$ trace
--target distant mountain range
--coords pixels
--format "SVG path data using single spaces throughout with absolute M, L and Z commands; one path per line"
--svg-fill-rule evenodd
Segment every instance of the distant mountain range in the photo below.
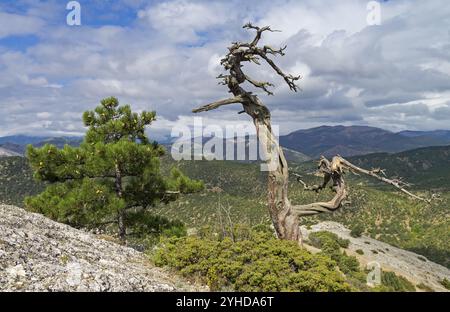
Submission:
M 450 141 L 450 130 L 444 130 L 424 131 L 415 131 L 405 130 L 407 131 L 402 131 L 398 133 L 402 135 L 409 137 L 434 137 L 434 138 L 446 141 Z
M 82 142 L 83 138 L 81 137 L 39 137 L 20 135 L 12 136 L 0 137 L 0 157 L 5 156 L 23 156 L 25 152 L 27 144 L 31 144 L 36 147 L 41 147 L 47 144 L 51 144 L 56 146 L 59 148 L 63 148 L 65 144 L 73 146 L 78 146 Z
M 374 127 L 362 126 L 323 126 L 309 129 L 295 131 L 287 135 L 280 136 L 280 143 L 284 149 L 288 161 L 305 161 L 312 158 L 317 158 L 323 155 L 329 157 L 338 154 L 345 157 L 378 153 L 395 153 L 418 148 L 432 146 L 441 146 L 450 145 L 450 130 L 420 131 L 403 131 L 396 133 Z M 39 137 L 20 135 L 0 137 L 0 156 L 13 156 L 18 154 L 23 155 L 27 144 L 31 144 L 37 147 L 42 146 L 47 143 L 55 145 L 61 149 L 65 144 L 76 146 L 82 141 L 82 137 Z M 226 151 L 227 142 L 231 139 L 224 139 L 224 154 Z M 170 150 L 172 143 L 167 142 L 163 144 Z M 245 139 L 243 138 L 236 138 L 234 144 Z M 206 143 L 210 138 L 203 138 L 202 144 Z M 248 152 L 246 147 L 245 159 L 248 159 Z
M 0 148 L 0 157 L 4 157 L 17 156 L 21 156 L 21 154 L 5 148 L 1 147 Z
M 450 130 L 426 131 L 404 131 L 397 133 L 392 132 L 378 128 L 365 126 L 323 126 L 309 129 L 296 131 L 284 136 L 280 136 L 280 144 L 285 147 L 301 152 L 312 158 L 317 158 L 321 155 L 328 156 L 332 156 L 338 154 L 342 156 L 353 156 L 381 152 L 395 153 L 422 147 L 433 146 L 441 146 L 450 144 Z
M 256 136 L 245 136 L 247 137 L 227 138 L 222 138 L 222 154 L 224 160 L 253 161 L 259 161 L 264 159 L 258 150 L 254 150 L 250 151 L 250 149 L 256 147 L 257 140 Z M 211 149 L 204 144 L 208 143 L 212 138 L 205 138 L 197 137 L 190 140 L 191 148 L 190 154 L 193 157 L 201 154 L 206 157 Z M 300 152 L 284 147 L 283 149 L 285 156 L 288 161 L 301 162 L 307 161 L 311 159 L 310 157 Z M 182 149 L 181 144 L 189 144 L 189 141 L 177 141 L 175 140 L 170 143 L 163 144 L 170 153 L 173 147 L 178 148 L 178 151 Z M 220 148 L 219 144 L 215 143 L 216 147 Z M 232 159 L 229 159 L 230 155 L 232 155 Z M 215 154 L 215 148 L 212 152 Z M 212 145 L 213 141 L 209 144 Z

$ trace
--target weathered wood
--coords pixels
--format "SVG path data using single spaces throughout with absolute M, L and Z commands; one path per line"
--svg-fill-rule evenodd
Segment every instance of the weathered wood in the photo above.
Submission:
M 226 75 L 221 74 L 217 78 L 222 80 L 221 84 L 226 85 L 234 97 L 204 105 L 192 111 L 196 113 L 216 109 L 224 105 L 239 103 L 243 105 L 243 110 L 238 113 L 246 113 L 251 117 L 256 128 L 257 135 L 269 167 L 268 174 L 268 206 L 271 219 L 277 235 L 281 239 L 292 240 L 301 242 L 301 235 L 299 228 L 298 217 L 334 211 L 344 204 L 347 197 L 347 192 L 343 175 L 345 169 L 366 174 L 399 188 L 403 192 L 416 199 L 423 199 L 405 190 L 398 181 L 388 179 L 377 175 L 376 171 L 368 171 L 351 164 L 340 156 L 336 156 L 330 161 L 323 157 L 319 161 L 319 169 L 325 176 L 322 184 L 309 187 L 302 180 L 298 179 L 307 190 L 321 191 L 331 181 L 335 195 L 329 202 L 321 202 L 304 205 L 292 205 L 288 198 L 289 169 L 285 156 L 272 131 L 270 111 L 257 96 L 243 89 L 240 85 L 246 81 L 256 87 L 261 89 L 269 95 L 274 95 L 268 88 L 274 85 L 268 82 L 257 81 L 244 74 L 242 62 L 253 62 L 260 65 L 259 60 L 265 60 L 276 73 L 282 77 L 292 91 L 297 92 L 300 88 L 295 84 L 301 77 L 284 73 L 268 55 L 284 55 L 285 47 L 277 49 L 267 46 L 257 47 L 264 31 L 275 32 L 268 26 L 260 28 L 249 23 L 242 27 L 256 31 L 256 35 L 250 43 L 235 42 L 228 48 L 229 52 L 219 63 L 230 73 Z

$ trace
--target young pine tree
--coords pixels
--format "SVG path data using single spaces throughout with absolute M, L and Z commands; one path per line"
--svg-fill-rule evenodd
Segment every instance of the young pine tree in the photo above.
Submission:
M 121 241 L 125 241 L 127 229 L 131 227 L 144 235 L 146 231 L 155 231 L 154 226 L 150 220 L 155 220 L 147 209 L 159 202 L 165 202 L 176 199 L 176 194 L 194 192 L 203 188 L 203 182 L 191 180 L 174 167 L 169 176 L 165 177 L 161 174 L 159 160 L 165 150 L 155 142 L 150 142 L 145 133 L 145 128 L 155 120 L 155 112 L 143 112 L 139 114 L 132 112 L 129 105 L 121 106 L 116 98 L 110 97 L 101 101 L 94 111 L 88 111 L 83 114 L 83 121 L 88 130 L 84 139 L 79 147 L 65 146 L 62 150 L 48 144 L 39 149 L 28 145 L 26 155 L 33 170 L 35 178 L 49 183 L 45 191 L 39 195 L 27 198 L 25 204 L 30 210 L 42 213 L 60 222 L 64 222 L 76 227 L 97 227 L 108 224 L 114 224 Z

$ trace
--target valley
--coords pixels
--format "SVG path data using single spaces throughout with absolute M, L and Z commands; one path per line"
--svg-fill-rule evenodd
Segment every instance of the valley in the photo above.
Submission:
M 324 221 L 336 221 L 352 229 L 361 226 L 365 235 L 404 249 L 416 252 L 438 263 L 450 268 L 450 181 L 448 180 L 450 164 L 450 146 L 423 148 L 395 154 L 379 153 L 349 158 L 354 163 L 365 168 L 379 167 L 386 168 L 387 176 L 401 176 L 413 184 L 412 189 L 417 193 L 426 197 L 431 195 L 431 190 L 440 196 L 430 204 L 421 203 L 410 199 L 386 185 L 381 185 L 375 180 L 349 174 L 350 203 L 335 213 L 302 218 L 301 224 L 308 226 Z M 162 169 L 168 171 L 171 166 L 175 165 L 192 178 L 204 180 L 206 188 L 203 192 L 180 196 L 180 200 L 166 204 L 160 204 L 153 208 L 154 213 L 182 221 L 188 228 L 197 229 L 207 227 L 216 232 L 225 226 L 242 224 L 249 225 L 270 224 L 266 206 L 266 173 L 259 171 L 259 162 L 209 161 L 186 161 L 174 162 L 167 154 L 162 161 Z M 44 189 L 44 185 L 34 181 L 25 159 L 21 157 L 0 157 L 0 202 L 22 206 L 24 197 L 37 194 Z M 328 189 L 319 194 L 304 190 L 301 184 L 297 183 L 291 174 L 290 197 L 293 202 L 303 203 L 329 199 L 332 195 Z M 314 160 L 300 163 L 290 162 L 290 172 L 301 174 L 307 182 L 319 181 L 319 177 L 314 176 L 315 166 Z

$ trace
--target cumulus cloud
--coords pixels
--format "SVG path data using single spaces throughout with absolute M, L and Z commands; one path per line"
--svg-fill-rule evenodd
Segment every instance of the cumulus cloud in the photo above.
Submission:
M 14 35 L 23 35 L 36 34 L 43 28 L 44 22 L 39 18 L 34 17 L 8 13 L 0 12 L 0 38 L 3 38 Z
M 448 128 L 450 123 L 450 19 L 450 8 L 445 1 L 389 1 L 381 3 L 382 24 L 378 26 L 366 25 L 366 1 L 358 0 L 341 2 L 319 1 L 197 1 L 177 0 L 152 2 L 137 0 L 106 1 L 82 5 L 82 26 L 70 27 L 64 24 L 66 11 L 61 2 L 20 0 L 21 11 L 0 4 L 0 135 L 16 133 L 82 133 L 81 112 L 93 108 L 103 97 L 114 95 L 137 110 L 156 110 L 160 118 L 151 129 L 159 135 L 170 134 L 170 126 L 192 123 L 191 108 L 229 96 L 227 90 L 214 79 L 222 70 L 218 63 L 231 41 L 250 39 L 253 35 L 241 27 L 248 21 L 282 30 L 263 37 L 263 43 L 276 46 L 287 44 L 286 56 L 275 60 L 287 73 L 302 74 L 301 93 L 292 93 L 282 80 L 267 66 L 246 65 L 245 70 L 256 79 L 274 82 L 275 97 L 268 97 L 256 90 L 272 110 L 274 123 L 280 125 L 281 133 L 324 124 L 356 124 L 377 126 L 392 130 Z M 217 111 L 203 114 L 207 122 L 221 124 L 249 121 L 245 115 L 237 115 L 238 108 L 230 106 Z M 38 41 L 16 48 L 26 35 L 35 36 Z

